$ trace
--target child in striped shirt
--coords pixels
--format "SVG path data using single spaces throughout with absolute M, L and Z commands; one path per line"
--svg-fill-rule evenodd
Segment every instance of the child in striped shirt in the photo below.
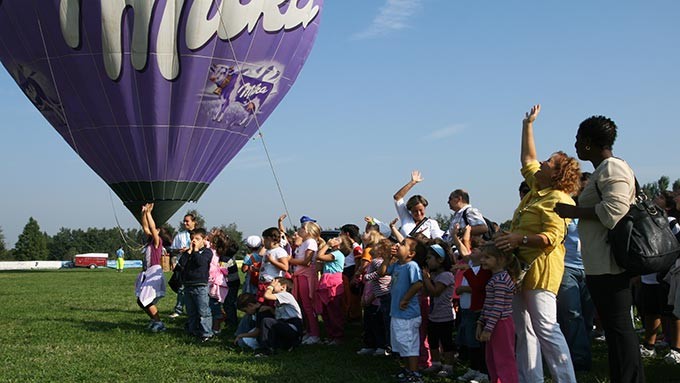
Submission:
M 486 286 L 486 295 L 482 312 L 477 325 L 477 339 L 481 342 L 487 342 L 486 349 L 486 362 L 491 382 L 514 383 L 519 381 L 516 360 L 514 355 L 515 345 L 515 331 L 512 316 L 512 301 L 515 290 L 515 281 L 519 273 L 519 263 L 513 254 L 500 251 L 492 242 L 481 247 L 481 264 L 483 268 L 492 272 L 492 276 Z

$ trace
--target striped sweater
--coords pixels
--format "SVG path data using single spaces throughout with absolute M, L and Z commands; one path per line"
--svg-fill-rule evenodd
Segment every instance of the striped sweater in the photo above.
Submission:
M 484 331 L 492 333 L 498 321 L 512 316 L 512 301 L 515 290 L 515 285 L 506 270 L 493 274 L 486 286 L 486 296 L 480 320 L 484 327 Z

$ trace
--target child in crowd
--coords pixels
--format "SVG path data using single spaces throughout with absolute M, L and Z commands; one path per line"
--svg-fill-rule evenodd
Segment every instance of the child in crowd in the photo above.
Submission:
M 211 298 L 211 304 L 215 304 L 214 299 L 223 303 L 215 307 L 211 306 L 213 315 L 213 330 L 219 333 L 220 325 L 226 315 L 226 324 L 234 330 L 237 326 L 238 322 L 236 310 L 236 302 L 240 283 L 238 271 L 238 266 L 236 265 L 235 256 L 239 249 L 238 243 L 230 238 L 224 231 L 218 229 L 214 229 L 211 233 L 211 246 L 215 254 L 212 261 L 210 274 L 211 284 L 210 294 Z M 221 314 L 223 310 L 225 315 Z
M 272 227 L 267 229 L 262 233 L 263 243 L 266 250 L 264 254 L 261 266 L 257 294 L 259 302 L 265 303 L 264 291 L 275 278 L 284 276 L 288 269 L 289 265 L 289 255 L 280 245 L 282 235 L 279 229 Z
M 305 323 L 305 329 L 306 333 L 302 341 L 303 344 L 317 344 L 320 340 L 320 333 L 318 320 L 314 309 L 313 298 L 317 288 L 316 256 L 318 249 L 318 244 L 324 242 L 320 237 L 321 230 L 317 223 L 307 220 L 297 232 L 297 236 L 293 238 L 293 243 L 299 239 L 302 241 L 300 245 L 295 247 L 294 254 L 289 263 L 295 266 L 293 277 L 294 286 L 293 295 L 302 307 Z
M 180 256 L 186 258 L 186 263 L 183 272 L 183 281 L 188 319 L 187 326 L 187 332 L 200 338 L 203 343 L 211 339 L 213 335 L 212 326 L 212 317 L 209 304 L 209 289 L 208 285 L 210 264 L 213 254 L 211 250 L 206 247 L 206 239 L 207 234 L 204 228 L 196 228 L 191 233 L 191 248 Z
M 222 309 L 222 305 L 229 290 L 227 283 L 226 277 L 228 270 L 220 265 L 219 256 L 216 247 L 220 247 L 220 240 L 216 237 L 213 231 L 209 237 L 213 253 L 209 268 L 209 277 L 208 281 L 209 289 L 209 305 L 211 310 L 212 320 L 212 330 L 215 335 L 219 334 L 221 324 L 224 319 Z
M 260 312 L 262 305 L 258 302 L 255 294 L 243 293 L 237 297 L 237 308 L 245 313 L 236 331 L 234 343 L 242 348 L 247 348 L 255 350 L 261 348 L 258 339 L 260 332 L 260 324 L 265 317 L 274 317 L 270 310 Z
M 151 319 L 148 328 L 153 332 L 161 332 L 167 329 L 160 319 L 156 305 L 161 298 L 165 295 L 165 282 L 163 272 L 160 263 L 164 240 L 168 242 L 168 235 L 164 228 L 157 228 L 154 220 L 152 216 L 153 204 L 146 204 L 142 207 L 141 214 L 141 221 L 143 230 L 149 239 L 147 244 L 144 249 L 145 255 L 143 262 L 143 270 L 139 275 L 136 281 L 135 288 L 137 303 Z
M 464 355 L 469 362 L 469 369 L 457 380 L 464 381 L 476 380 L 481 381 L 488 381 L 488 372 L 485 359 L 485 344 L 479 342 L 476 338 L 476 328 L 483 306 L 486 294 L 485 290 L 488 281 L 491 277 L 492 273 L 488 270 L 481 268 L 479 247 L 482 241 L 480 237 L 476 237 L 474 241 L 467 241 L 471 250 L 456 237 L 459 254 L 469 263 L 456 264 L 453 268 L 463 273 L 461 284 L 456 289 L 459 295 L 460 317 L 459 326 L 456 336 L 456 342 L 460 350 L 460 355 Z M 465 230 L 469 231 L 470 226 L 466 226 Z
M 454 293 L 452 299 L 456 312 L 460 311 L 460 297 L 456 290 L 461 286 L 463 279 L 464 269 L 460 268 L 468 265 L 469 260 L 466 255 L 464 255 L 461 249 L 470 249 L 471 235 L 472 225 L 467 225 L 461 231 L 459 224 L 456 223 L 449 231 L 451 243 L 453 250 L 453 257 L 452 261 L 454 265 L 454 270 L 451 271 L 454 273 L 455 285 Z M 460 327 L 460 316 L 456 316 L 456 327 Z M 463 358 L 468 357 L 463 353 Z M 467 254 L 469 255 L 469 250 Z
M 419 257 L 424 258 L 427 251 L 424 245 L 416 239 L 408 237 L 399 244 L 394 246 L 390 255 L 380 267 L 379 275 L 388 275 L 392 276 L 391 295 L 391 326 L 390 330 L 392 351 L 398 353 L 408 367 L 397 374 L 397 378 L 405 382 L 423 382 L 422 376 L 417 370 L 420 351 L 420 339 L 419 330 L 421 319 L 418 293 L 423 286 L 421 270 L 414 258 Z
M 512 315 L 512 300 L 515 293 L 515 280 L 519 277 L 520 268 L 519 263 L 513 254 L 500 251 L 495 245 L 488 243 L 481 248 L 481 264 L 483 268 L 490 271 L 492 275 L 486 287 L 486 295 L 481 315 L 477 325 L 476 335 L 479 342 L 487 342 L 486 349 L 486 361 L 491 382 L 513 383 L 519 381 L 515 352 L 515 330 Z
M 391 279 L 388 275 L 379 277 L 378 271 L 385 258 L 389 256 L 393 242 L 383 238 L 365 249 L 364 254 L 370 253 L 372 259 L 367 268 L 363 278 L 365 284 L 362 299 L 362 306 L 364 307 L 363 326 L 363 347 L 356 353 L 359 355 L 365 355 L 384 356 L 388 354 L 389 346 L 389 308 L 390 304 L 389 286 Z M 364 239 L 372 240 L 369 237 Z
M 302 314 L 299 306 L 292 294 L 290 292 L 293 288 L 293 280 L 277 276 L 264 291 L 264 299 L 274 302 L 274 318 L 263 318 L 259 327 L 260 331 L 259 342 L 264 347 L 270 352 L 276 349 L 285 349 L 289 350 L 300 343 L 303 330 Z
M 233 330 L 237 327 L 238 321 L 236 304 L 241 282 L 235 257 L 239 249 L 239 244 L 227 236 L 226 233 L 223 233 L 226 238 L 226 250 L 220 253 L 220 266 L 227 269 L 227 273 L 226 277 L 228 289 L 228 293 L 224 300 L 222 308 L 225 314 L 226 324 L 227 327 Z
M 356 282 L 353 278 L 363 253 L 363 249 L 360 244 L 361 240 L 359 226 L 352 224 L 346 224 L 341 227 L 339 236 L 348 238 L 351 242 L 352 246 L 352 253 L 345 258 L 343 272 L 343 281 L 345 294 L 343 298 L 345 312 L 349 321 L 352 321 L 361 318 L 361 292 L 357 285 L 353 289 L 351 284 Z
M 372 259 L 371 251 L 373 246 L 385 237 L 378 231 L 372 230 L 367 231 L 361 236 L 363 247 L 361 257 L 355 260 L 356 264 L 355 272 L 353 278 L 350 282 L 351 289 L 359 289 L 363 295 L 364 283 L 363 277 Z
M 431 298 L 428 328 L 427 333 L 432 359 L 432 367 L 423 371 L 428 372 L 437 372 L 440 377 L 449 377 L 453 375 L 454 347 L 452 334 L 454 327 L 455 313 L 451 299 L 454 288 L 454 275 L 450 270 L 452 266 L 450 250 L 444 241 L 440 243 L 432 243 L 427 250 L 426 267 L 422 270 L 424 290 Z
M 261 265 L 262 257 L 260 251 L 262 248 L 262 239 L 258 236 L 253 235 L 248 237 L 245 241 L 245 244 L 247 248 L 247 253 L 244 258 L 241 268 L 241 271 L 245 274 L 242 292 L 244 293 L 257 294 L 257 287 L 259 283 L 259 269 Z
M 344 337 L 344 327 L 345 317 L 342 310 L 343 295 L 347 293 L 344 289 L 343 280 L 343 267 L 346 257 L 352 255 L 352 242 L 346 235 L 341 237 L 329 239 L 328 243 L 323 243 L 318 252 L 316 261 L 324 263 L 321 277 L 318 284 L 316 296 L 316 312 L 321 313 L 329 340 L 328 344 L 332 345 L 336 345 L 341 343 Z

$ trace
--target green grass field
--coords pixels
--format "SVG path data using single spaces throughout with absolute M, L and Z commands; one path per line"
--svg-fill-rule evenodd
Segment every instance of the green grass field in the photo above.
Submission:
M 174 292 L 160 301 L 159 308 L 169 331 L 155 335 L 147 331 L 148 318 L 135 303 L 134 282 L 137 272 L 132 270 L 121 273 L 106 269 L 78 270 L 19 272 L 0 272 L 0 281 L 0 382 L 77 382 L 86 381 L 109 382 L 269 382 L 391 382 L 389 375 L 398 369 L 394 359 L 356 356 L 355 352 L 360 346 L 360 324 L 347 325 L 347 342 L 341 346 L 304 346 L 266 358 L 254 358 L 252 353 L 237 351 L 227 336 L 202 345 L 183 333 L 184 319 L 166 320 L 175 300 Z M 665 382 L 680 381 L 680 367 L 668 366 L 659 360 L 645 362 L 648 382 Z M 578 375 L 579 382 L 606 382 L 606 353 L 603 344 L 595 343 L 594 372 Z M 464 373 L 464 366 L 458 366 L 458 373 Z M 434 383 L 444 379 L 429 378 Z

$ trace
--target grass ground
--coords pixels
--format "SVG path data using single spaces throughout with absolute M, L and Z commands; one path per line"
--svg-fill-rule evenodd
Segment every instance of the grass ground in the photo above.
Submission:
M 121 274 L 108 269 L 51 271 L 0 272 L 0 381 L 15 382 L 159 382 L 307 382 L 391 382 L 389 375 L 397 370 L 397 362 L 391 359 L 358 356 L 354 353 L 360 346 L 360 325 L 348 324 L 347 342 L 340 346 L 305 346 L 267 358 L 254 358 L 252 353 L 235 350 L 227 337 L 200 344 L 183 333 L 184 320 L 180 318 L 174 321 L 165 320 L 175 302 L 173 292 L 159 303 L 159 308 L 169 329 L 166 333 L 152 334 L 146 330 L 148 319 L 135 303 L 134 282 L 137 272 L 130 270 Z M 664 365 L 661 360 L 645 361 L 648 382 L 680 382 L 680 367 Z M 594 368 L 591 373 L 578 375 L 578 382 L 606 382 L 606 351 L 603 344 L 596 342 L 594 350 Z M 463 373 L 465 368 L 458 365 L 458 372 Z M 430 382 L 445 381 L 431 377 Z

